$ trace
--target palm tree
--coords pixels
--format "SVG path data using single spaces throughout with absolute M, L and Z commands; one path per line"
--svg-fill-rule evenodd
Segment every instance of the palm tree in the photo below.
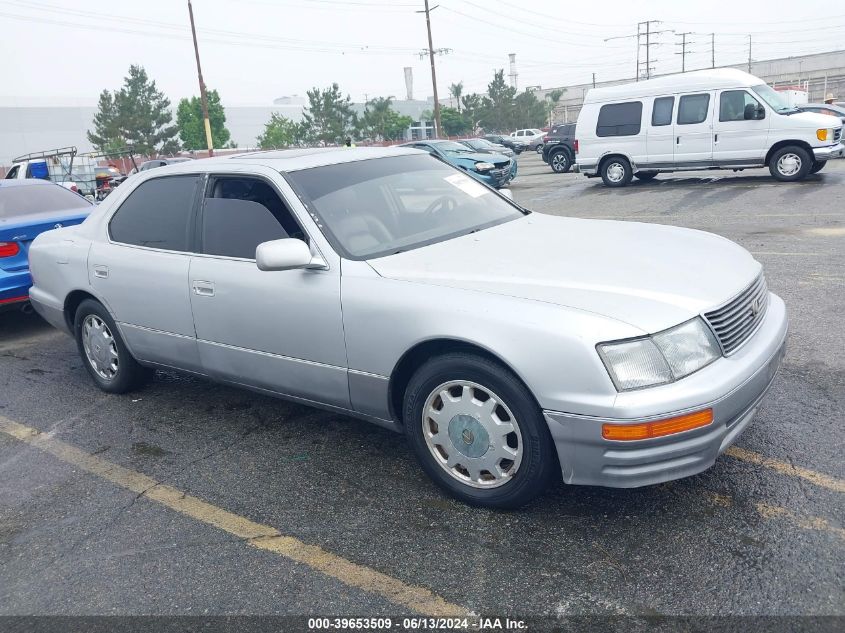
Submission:
M 553 90 L 546 94 L 546 99 L 550 102 L 549 113 L 549 126 L 551 127 L 553 124 L 553 114 L 556 109 L 559 102 L 561 98 L 567 90 L 564 88 L 562 89 L 557 89 Z
M 461 80 L 460 82 L 451 84 L 449 88 L 449 91 L 452 97 L 456 100 L 457 104 L 457 109 L 459 113 L 461 110 L 461 97 L 463 90 L 463 83 Z

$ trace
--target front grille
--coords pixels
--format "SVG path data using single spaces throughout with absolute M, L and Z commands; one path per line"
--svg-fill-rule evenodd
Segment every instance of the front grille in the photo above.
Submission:
M 834 142 L 838 142 L 841 139 L 842 129 L 841 127 L 834 130 L 833 138 Z
M 497 168 L 489 172 L 496 181 L 500 182 L 504 180 L 509 177 L 511 170 L 509 163 L 501 167 L 497 166 Z
M 768 305 L 769 300 L 767 286 L 763 273 L 747 288 L 736 297 L 723 306 L 710 312 L 705 313 L 705 317 L 718 339 L 725 355 L 730 354 L 738 348 L 754 333 L 764 318 Z

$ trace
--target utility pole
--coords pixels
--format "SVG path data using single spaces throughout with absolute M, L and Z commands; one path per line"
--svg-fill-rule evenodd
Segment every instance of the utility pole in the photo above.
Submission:
M 711 33 L 711 68 L 715 68 L 715 33 Z
M 650 20 L 638 23 L 637 28 L 637 33 L 632 35 L 613 37 L 604 39 L 604 42 L 620 39 L 625 39 L 636 38 L 637 42 L 637 64 L 636 81 L 639 81 L 640 77 L 644 75 L 645 79 L 649 79 L 652 69 L 651 65 L 652 61 L 650 53 L 651 47 L 660 45 L 660 42 L 652 41 L 652 37 L 663 33 L 674 32 L 674 29 L 652 30 L 651 26 L 662 23 L 658 20 Z M 641 67 L 641 62 L 640 47 L 645 46 L 645 72 L 643 73 Z M 642 44 L 642 39 L 645 39 L 645 44 Z
M 433 89 L 434 105 L 435 127 L 435 137 L 439 137 L 441 133 L 441 121 L 440 106 L 438 96 L 435 64 L 434 57 L 435 52 L 433 46 L 430 17 L 429 0 L 424 0 L 426 21 L 428 40 L 428 50 L 430 62 Z M 440 5 L 436 5 L 432 10 L 436 9 Z
M 596 74 L 594 71 L 592 74 L 592 87 L 595 88 L 596 86 Z
M 691 32 L 684 32 L 682 33 L 676 34 L 681 37 L 682 40 L 680 44 L 675 45 L 681 47 L 681 51 L 674 54 L 681 55 L 682 61 L 682 73 L 685 72 L 685 59 L 687 52 L 687 43 L 686 36 L 694 34 Z
M 752 47 L 752 41 L 750 33 L 748 36 L 748 72 L 750 75 L 751 71 L 751 67 L 752 59 L 751 55 Z
M 195 53 L 201 98 L 202 111 L 204 120 L 204 125 L 209 157 L 213 157 L 213 144 L 208 109 L 207 94 L 202 74 L 193 14 L 191 0 L 188 0 L 188 6 Z

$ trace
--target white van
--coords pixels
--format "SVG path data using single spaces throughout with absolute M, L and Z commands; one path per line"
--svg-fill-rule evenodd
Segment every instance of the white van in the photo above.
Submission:
M 828 159 L 841 158 L 845 149 L 841 143 L 842 121 L 832 116 L 803 112 L 788 106 L 779 94 L 757 77 L 735 69 L 713 69 L 668 76 L 629 84 L 589 90 L 578 118 L 576 129 L 576 169 L 590 177 L 601 176 L 607 187 L 625 186 L 635 176 L 642 180 L 649 180 L 661 172 L 697 169 L 741 169 L 768 166 L 773 176 L 782 181 L 797 180 L 822 169 Z

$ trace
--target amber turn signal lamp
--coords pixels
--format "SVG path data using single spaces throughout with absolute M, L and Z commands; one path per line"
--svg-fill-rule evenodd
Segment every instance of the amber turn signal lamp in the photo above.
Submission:
M 602 424 L 602 435 L 604 439 L 625 441 L 632 440 L 640 440 L 665 436 L 709 425 L 713 420 L 713 412 L 711 408 L 700 411 L 662 420 L 638 424 Z

